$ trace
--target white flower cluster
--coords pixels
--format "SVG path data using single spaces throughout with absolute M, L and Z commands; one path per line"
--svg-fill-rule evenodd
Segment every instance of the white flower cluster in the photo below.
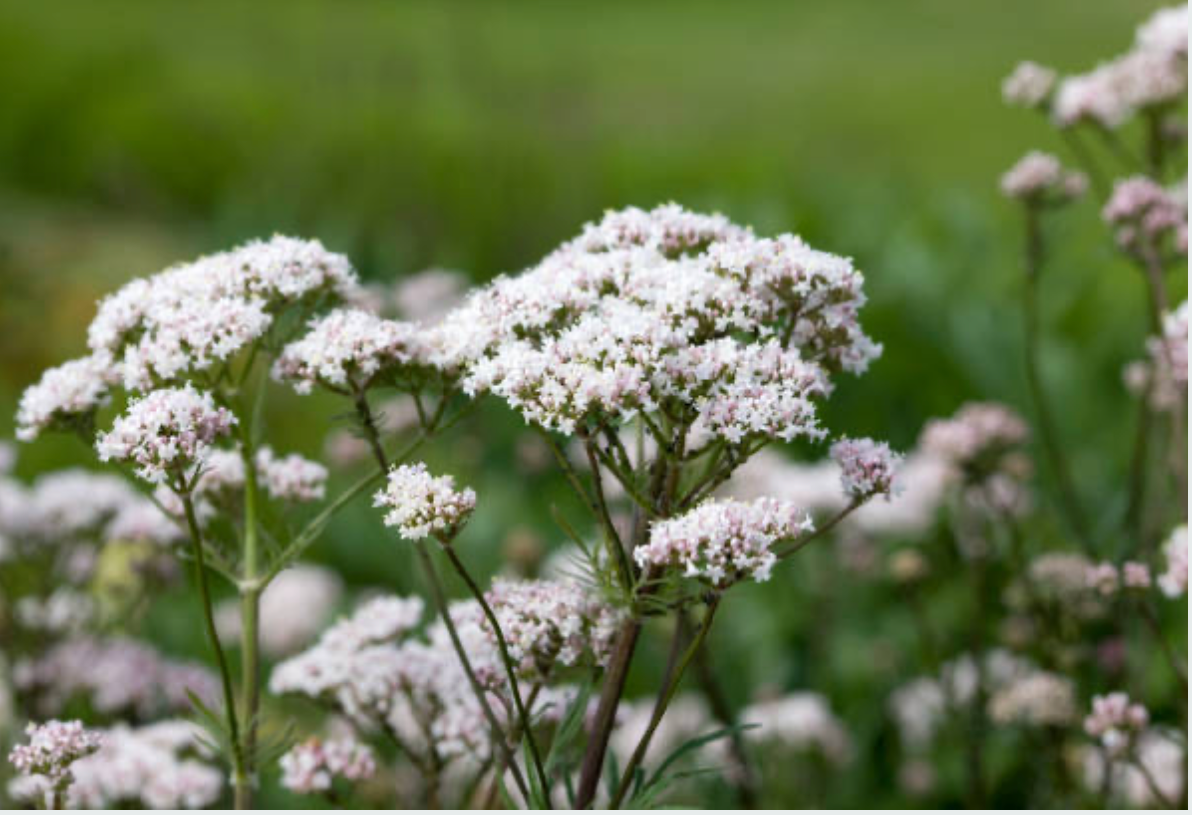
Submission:
M 126 638 L 103 639 L 81 636 L 57 643 L 35 658 L 19 661 L 13 666 L 12 676 L 15 687 L 33 698 L 33 707 L 48 714 L 59 712 L 77 698 L 85 699 L 93 710 L 106 715 L 125 714 L 145 719 L 165 711 L 185 711 L 191 708 L 187 690 L 211 704 L 220 696 L 218 682 L 213 672 L 198 664 L 168 659 L 146 644 Z
M 1092 792 L 1099 793 L 1108 788 L 1114 800 L 1122 800 L 1132 808 L 1163 807 L 1167 802 L 1180 800 L 1184 792 L 1187 769 L 1184 735 L 1168 728 L 1150 727 L 1135 739 L 1133 755 L 1107 756 L 1105 750 L 1092 748 L 1084 750 L 1083 763 L 1085 786 Z M 1154 787 L 1156 787 L 1165 800 L 1157 798 Z
M 1187 89 L 1188 8 L 1187 4 L 1158 11 L 1138 28 L 1133 49 L 1085 74 L 1068 77 L 1061 81 L 1053 97 L 1052 114 L 1058 125 L 1067 126 L 1086 121 L 1108 128 L 1117 128 L 1139 111 L 1154 108 L 1183 99 Z
M 843 764 L 849 760 L 853 752 L 852 741 L 846 728 L 832 710 L 826 698 L 815 692 L 796 692 L 770 700 L 754 702 L 739 713 L 739 721 L 761 726 L 742 732 L 746 741 L 769 745 L 780 745 L 790 750 L 817 750 L 833 764 Z
M 50 370 L 23 395 L 17 416 L 18 438 L 31 441 L 44 430 L 85 426 L 96 409 L 106 402 L 109 388 L 117 383 L 135 392 L 184 383 L 226 361 L 258 340 L 270 329 L 276 314 L 295 304 L 311 304 L 325 297 L 341 298 L 353 292 L 357 280 L 345 257 L 327 252 L 319 242 L 277 236 L 171 268 L 149 278 L 133 280 L 101 303 L 87 334 L 90 355 Z
M 707 501 L 678 517 L 654 523 L 647 543 L 634 551 L 635 561 L 644 569 L 663 568 L 680 569 L 684 576 L 701 579 L 717 587 L 724 587 L 751 576 L 757 582 L 766 581 L 777 558 L 771 547 L 781 541 L 794 539 L 814 529 L 810 516 L 793 503 L 770 498 L 761 498 L 750 502 L 733 500 Z
M 967 403 L 952 418 L 931 420 L 925 426 L 918 443 L 919 451 L 943 464 L 949 472 L 949 480 L 960 483 L 963 501 L 973 509 L 982 513 L 1000 515 L 1020 515 L 1030 507 L 1030 494 L 1026 483 L 1032 472 L 1032 461 L 1020 449 L 1028 437 L 1028 426 L 1019 415 L 1006 406 L 995 403 Z
M 271 658 L 286 656 L 309 644 L 328 623 L 343 594 L 343 581 L 333 570 L 313 565 L 300 564 L 278 574 L 261 595 L 258 613 L 259 638 L 262 652 Z M 215 616 L 220 637 L 230 643 L 238 642 L 240 632 L 240 604 L 234 599 L 222 602 L 216 609 Z
M 1188 548 L 1187 525 L 1181 525 L 1171 533 L 1163 546 L 1163 552 L 1165 560 L 1165 571 L 1156 579 L 1162 592 L 1167 596 L 1173 598 L 1186 595 L 1188 586 Z
M 1088 177 L 1082 172 L 1065 170 L 1056 156 L 1038 151 L 1030 151 L 1002 176 L 1000 184 L 1001 190 L 1006 197 L 1031 202 L 1059 203 L 1080 197 L 1088 190 Z
M 272 375 L 278 381 L 291 383 L 297 393 L 308 394 L 317 385 L 342 393 L 352 393 L 366 389 L 377 381 L 398 379 L 420 370 L 431 368 L 437 361 L 425 330 L 414 324 L 385 319 L 359 309 L 337 309 L 324 316 L 313 319 L 306 334 L 285 347 L 273 366 Z
M 996 457 L 1005 451 L 1019 446 L 1027 440 L 1029 431 L 1025 421 L 1008 407 L 995 403 L 967 403 L 950 419 L 932 419 L 924 428 L 919 446 L 965 469 L 986 458 Z
M 981 688 L 992 696 L 1039 671 L 1032 664 L 1003 650 L 992 650 L 977 658 L 968 653 L 943 665 L 938 675 L 918 677 L 899 687 L 889 696 L 888 707 L 897 726 L 903 746 L 914 753 L 927 748 L 946 717 L 970 704 Z
M 276 666 L 270 680 L 270 690 L 275 693 L 294 693 L 333 702 L 350 717 L 358 721 L 367 721 L 371 714 L 385 714 L 389 701 L 385 695 L 392 692 L 392 681 L 377 676 L 393 663 L 394 642 L 402 639 L 419 624 L 423 611 L 422 601 L 417 598 L 378 598 L 364 604 L 351 616 L 341 620 L 325 631 L 314 647 Z
M 603 667 L 609 658 L 621 618 L 613 608 L 575 581 L 527 580 L 496 579 L 485 596 L 499 622 L 512 659 L 521 675 L 531 680 L 541 680 L 550 676 L 555 665 L 573 666 L 584 660 Z M 480 623 L 488 635 L 492 636 L 491 626 L 483 618 Z
M 891 451 L 888 445 L 867 438 L 859 439 L 842 439 L 834 443 L 830 449 L 831 458 L 840 466 L 842 487 L 846 495 L 854 501 L 863 501 L 878 495 L 890 496 L 895 487 L 895 476 L 903 457 Z
M 1136 735 L 1145 730 L 1149 723 L 1149 713 L 1142 704 L 1131 702 L 1129 695 L 1123 692 L 1115 692 L 1102 696 L 1093 696 L 1091 711 L 1084 721 L 1085 732 L 1090 736 L 1101 741 L 1102 745 L 1113 754 L 1119 754 L 1128 747 Z
M 272 498 L 283 501 L 306 502 L 321 500 L 324 496 L 328 470 L 322 465 L 308 460 L 297 454 L 289 454 L 279 458 L 270 447 L 264 446 L 257 451 L 255 463 L 265 489 Z
M 1014 71 L 1002 81 L 1002 95 L 1005 103 L 1028 108 L 1039 108 L 1045 104 L 1056 85 L 1057 71 L 1030 61 L 1025 61 L 1017 65 Z
M 77 427 L 84 429 L 96 410 L 109 402 L 106 365 L 100 360 L 89 357 L 70 361 L 44 372 L 40 380 L 22 393 L 16 417 L 16 437 L 23 441 L 33 441 L 44 431 Z
M 181 720 L 168 720 L 138 728 L 120 725 L 101 732 L 103 744 L 96 752 L 76 762 L 71 769 L 73 778 L 66 790 L 65 803 L 69 809 L 147 808 L 152 809 L 201 809 L 213 805 L 220 797 L 224 782 L 222 773 L 203 759 L 198 727 L 193 723 Z M 10 785 L 9 793 L 19 800 L 41 803 L 45 801 L 48 791 L 44 781 L 33 779 L 19 779 Z
M 84 728 L 83 723 L 77 720 L 64 722 L 52 720 L 41 724 L 30 723 L 26 729 L 27 743 L 16 745 L 9 754 L 9 760 L 24 777 L 43 777 L 51 789 L 69 781 L 74 763 L 98 750 L 102 742 L 100 735 Z
M 185 387 L 156 390 L 132 401 L 124 414 L 117 418 L 111 431 L 99 437 L 96 446 L 101 461 L 130 461 L 136 465 L 138 475 L 151 483 L 167 483 L 176 488 L 193 473 L 193 469 L 201 465 L 206 454 L 217 439 L 228 434 L 237 419 L 225 408 L 216 406 L 211 394 L 197 391 L 188 383 Z
M 999 724 L 1019 723 L 1040 726 L 1064 727 L 1077 719 L 1075 684 L 1070 679 L 1045 671 L 1037 670 L 1015 679 L 992 695 L 988 703 L 988 712 L 992 721 Z
M 327 252 L 320 242 L 276 236 L 267 241 L 255 241 L 232 250 L 207 256 L 147 278 L 135 280 L 103 301 L 89 331 L 89 346 L 94 354 L 110 356 L 126 387 L 140 391 L 164 382 L 177 381 L 226 360 L 261 337 L 270 328 L 274 316 L 288 306 L 327 297 L 344 297 L 354 289 L 357 280 L 345 256 Z
M 1187 254 L 1188 234 L 1186 192 L 1181 196 L 1144 176 L 1133 176 L 1116 181 L 1112 194 L 1102 210 L 1102 218 L 1107 224 L 1116 227 L 1116 239 L 1119 246 L 1129 250 L 1137 250 L 1142 247 L 1152 247 L 1169 235 L 1172 248 L 1180 254 Z
M 281 785 L 287 789 L 299 793 L 316 793 L 330 791 L 335 778 L 342 778 L 348 781 L 359 781 L 372 777 L 376 771 L 376 763 L 372 751 L 368 746 L 350 738 L 324 740 L 314 737 L 296 745 L 280 758 L 279 763 L 282 770 Z
M 451 475 L 433 477 L 424 463 L 400 465 L 389 472 L 386 487 L 374 495 L 374 506 L 387 508 L 384 518 L 385 525 L 397 527 L 400 537 L 417 542 L 433 535 L 443 540 L 450 540 L 467 521 L 476 506 L 476 495 L 472 489 L 456 490 L 454 479 Z
M 864 302 L 861 276 L 846 259 L 813 250 L 793 235 L 766 241 L 716 215 L 699 215 L 669 204 L 649 212 L 635 209 L 613 212 L 520 276 L 497 279 L 446 318 L 441 336 L 445 358 L 467 361 L 464 388 L 471 394 L 492 391 L 522 413 L 528 421 L 568 434 L 595 416 L 624 421 L 669 403 L 716 435 L 735 443 L 751 437 L 819 436 L 813 402 L 829 390 L 827 372 L 842 369 L 860 373 L 881 350 L 861 332 L 856 315 Z
M 1096 619 L 1105 613 L 1107 606 L 1105 601 L 1106 593 L 1102 590 L 1105 576 L 1091 560 L 1079 552 L 1054 551 L 1041 554 L 1033 558 L 1027 568 L 1027 573 L 1008 587 L 1006 600 L 1009 606 L 1022 607 L 1029 603 L 1032 595 L 1038 600 L 1053 604 L 1061 613 L 1080 619 Z M 1029 592 L 1025 587 L 1028 582 L 1032 588 Z
M 1153 583 L 1149 567 L 1144 563 L 1133 561 L 1125 561 L 1120 569 L 1113 563 L 1103 562 L 1090 567 L 1086 577 L 1088 587 L 1107 597 L 1115 595 L 1121 588 L 1130 589 L 1148 589 Z
M 1147 356 L 1146 360 L 1135 360 L 1126 366 L 1123 377 L 1128 390 L 1135 395 L 1149 400 L 1150 407 L 1157 411 L 1170 411 L 1185 405 L 1188 380 L 1188 305 L 1186 300 L 1176 310 L 1164 316 L 1162 334 L 1148 338 L 1146 344 Z
M 43 474 L 28 488 L 14 479 L 0 476 L 0 535 L 28 541 L 32 544 L 75 541 L 105 535 L 105 526 L 112 524 L 119 515 L 130 508 L 140 506 L 146 501 L 118 476 L 75 468 L 68 468 Z
M 95 615 L 95 603 L 90 595 L 68 586 L 58 586 L 45 598 L 29 595 L 22 597 L 16 602 L 13 610 L 16 622 L 25 630 L 58 635 L 80 631 Z
M 428 627 L 425 637 L 413 636 L 423 609 L 421 599 L 382 598 L 369 602 L 354 615 L 328 629 L 315 646 L 274 668 L 269 685 L 271 692 L 303 695 L 335 706 L 360 727 L 385 729 L 419 757 L 447 759 L 468 755 L 484 760 L 492 746 L 489 727 L 441 620 Z M 504 712 L 513 709 L 503 686 L 504 672 L 497 652 L 479 622 L 481 611 L 474 601 L 454 605 L 451 612 L 467 654 L 481 682 L 496 696 L 505 696 L 502 703 L 493 706 Z M 539 706 L 558 700 L 545 693 L 540 695 Z

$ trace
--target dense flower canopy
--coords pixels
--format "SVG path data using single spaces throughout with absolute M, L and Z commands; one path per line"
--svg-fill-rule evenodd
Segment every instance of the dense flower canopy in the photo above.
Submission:
M 492 391 L 520 411 L 528 421 L 568 434 L 590 421 L 627 421 L 642 412 L 673 410 L 711 435 L 735 444 L 754 438 L 821 437 L 813 402 L 830 391 L 829 374 L 842 369 L 860 374 L 881 351 L 858 326 L 863 279 L 848 259 L 814 250 L 794 235 L 762 240 L 719 215 L 694 214 L 672 204 L 645 211 L 633 208 L 609 214 L 520 276 L 499 278 L 445 318 L 439 342 L 444 359 L 466 362 L 463 386 L 470 394 Z

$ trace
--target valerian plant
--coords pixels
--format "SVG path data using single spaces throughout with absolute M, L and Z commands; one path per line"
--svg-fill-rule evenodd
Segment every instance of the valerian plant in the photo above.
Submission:
M 502 277 L 475 292 L 433 325 L 382 318 L 362 307 L 363 297 L 347 260 L 317 243 L 277 237 L 166 270 L 104 300 L 88 333 L 90 356 L 49 371 L 27 392 L 19 408 L 19 436 L 30 441 L 50 429 L 94 435 L 98 457 L 147 484 L 158 507 L 186 531 L 204 620 L 222 687 L 222 742 L 232 769 L 236 806 L 249 807 L 260 764 L 259 598 L 315 539 L 330 515 L 386 478 L 375 499 L 387 522 L 413 544 L 437 613 L 425 641 L 393 648 L 405 624 L 356 616 L 301 658 L 322 680 L 293 676 L 285 664 L 272 684 L 280 692 L 299 692 L 328 701 L 363 724 L 369 716 L 395 716 L 391 700 L 371 700 L 359 687 L 364 673 L 332 671 L 325 661 L 350 662 L 356 650 L 385 647 L 413 704 L 407 714 L 427 728 L 415 748 L 406 722 L 391 722 L 386 729 L 428 772 L 441 772 L 452 753 L 436 716 L 472 720 L 453 740 L 512 787 L 504 792 L 527 804 L 592 804 L 644 618 L 666 614 L 675 620 L 675 659 L 647 727 L 608 803 L 620 806 L 686 669 L 702 645 L 726 590 L 746 579 L 764 580 L 778 563 L 818 535 L 807 512 L 781 500 L 717 501 L 712 494 L 766 445 L 826 437 L 817 406 L 832 395 L 834 376 L 862 372 L 881 351 L 859 325 L 863 278 L 847 259 L 814 249 L 794 236 L 758 237 L 720 215 L 702 215 L 671 206 L 613 212 L 519 276 Z M 573 535 L 576 527 L 599 530 L 585 581 L 496 582 L 486 591 L 455 544 L 478 499 L 448 477 L 405 462 L 420 442 L 452 425 L 469 402 L 491 394 L 521 413 L 554 451 L 560 469 L 592 517 L 560 528 Z M 279 456 L 266 443 L 260 410 L 270 378 L 303 394 L 321 389 L 346 398 L 377 470 L 343 493 L 324 502 L 326 469 L 299 456 Z M 568 690 L 552 686 L 561 670 L 586 664 L 600 676 L 589 739 L 577 767 L 565 759 L 563 745 L 547 745 L 542 715 L 567 704 Z M 884 444 L 842 440 L 832 449 L 842 464 L 847 504 L 828 527 L 877 495 L 890 493 L 897 458 Z M 370 397 L 382 389 L 407 394 L 416 404 L 418 436 L 396 455 L 387 449 Z M 241 594 L 239 691 L 220 637 L 207 572 L 223 575 Z M 288 753 L 287 773 L 311 789 L 324 777 L 314 747 Z M 444 557 L 472 594 L 472 601 L 449 603 L 430 545 Z M 293 504 L 323 501 L 304 526 L 292 524 Z M 125 405 L 108 430 L 96 416 L 117 396 Z M 693 633 L 683 624 L 694 607 L 705 609 Z
M 937 782 L 928 758 L 937 743 L 955 736 L 966 805 L 990 804 L 990 731 L 1024 733 L 1054 802 L 1180 805 L 1186 798 L 1186 707 L 1104 685 L 1105 650 L 1088 645 L 1107 626 L 1123 639 L 1137 622 L 1174 685 L 1186 691 L 1186 659 L 1163 625 L 1164 605 L 1187 595 L 1187 304 L 1172 305 L 1173 273 L 1187 255 L 1186 152 L 1187 7 L 1162 10 L 1140 27 L 1130 52 L 1084 75 L 1068 76 L 1024 62 L 1003 83 L 1005 101 L 1043 114 L 1071 149 L 1071 170 L 1058 157 L 1032 150 L 1003 176 L 1000 190 L 1023 215 L 1023 365 L 1034 421 L 997 402 L 973 402 L 928 423 L 905 456 L 878 441 L 831 432 L 822 417 L 841 377 L 863 375 L 883 350 L 863 329 L 864 278 L 849 258 L 816 249 L 792 234 L 764 238 L 724 217 L 671 205 L 609 212 L 527 269 L 463 293 L 441 272 L 427 280 L 425 322 L 394 318 L 383 294 L 360 285 L 347 259 L 316 242 L 274 236 L 135 280 L 102 302 L 88 332 L 88 355 L 46 372 L 20 401 L 17 436 L 28 442 L 51 430 L 75 433 L 127 479 L 65 472 L 27 489 L 0 477 L 0 539 L 9 537 L 41 581 L 17 615 L 22 693 L 48 717 L 65 697 L 89 695 L 97 712 L 135 722 L 92 731 L 77 722 L 48 721 L 13 751 L 14 797 L 51 806 L 206 806 L 218 801 L 226 762 L 237 808 L 252 808 L 259 775 L 277 763 L 283 788 L 339 805 L 353 789 L 368 786 L 393 751 L 414 769 L 425 806 L 650 808 L 699 775 L 689 760 L 713 762 L 750 805 L 773 746 L 813 751 L 833 768 L 853 758 L 851 737 L 819 693 L 758 698 L 737 712 L 717 686 L 708 636 L 723 609 L 817 542 L 835 537 L 842 561 L 878 540 L 916 541 L 889 557 L 892 587 L 915 623 L 922 673 L 894 688 L 887 702 L 909 795 L 926 794 Z M 1122 508 L 1082 495 L 1042 362 L 1041 279 L 1061 264 L 1050 222 L 1097 195 L 1109 243 L 1137 268 L 1148 306 L 1126 382 L 1140 399 L 1133 455 Z M 537 578 L 478 578 L 469 524 L 487 497 L 415 458 L 428 439 L 448 432 L 485 401 L 514 410 L 545 448 L 584 514 L 553 516 L 573 557 Z M 191 563 L 214 671 L 177 663 L 137 645 L 83 632 L 91 614 L 64 555 L 118 541 L 148 543 L 158 566 L 165 551 Z M 367 494 L 398 546 L 412 547 L 428 598 L 375 595 L 326 627 L 342 582 L 299 561 L 336 513 Z M 268 391 L 281 387 L 340 400 L 358 438 L 343 458 L 367 458 L 367 474 L 329 498 L 325 466 L 272 448 L 263 416 Z M 941 560 L 965 590 L 961 649 L 922 611 Z M 327 711 L 325 732 L 294 740 L 261 716 L 263 691 Z M 648 625 L 671 636 L 652 697 L 625 698 Z M 1059 523 L 1032 489 L 1031 439 L 1038 440 Z M 123 693 L 107 674 L 151 676 L 164 692 Z M 177 687 L 211 732 L 155 716 L 184 708 Z M 217 575 L 237 592 L 237 608 L 217 607 L 209 581 Z M 796 443 L 828 454 L 804 465 L 779 452 Z M 445 573 L 468 590 L 466 599 L 451 599 Z M 700 696 L 680 691 L 689 675 L 701 684 Z M 279 659 L 263 683 L 262 656 Z M 238 637 L 239 677 L 227 652 Z

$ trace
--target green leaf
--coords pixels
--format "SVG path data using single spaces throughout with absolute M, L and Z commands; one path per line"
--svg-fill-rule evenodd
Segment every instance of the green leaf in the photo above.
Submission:
M 668 776 L 667 771 L 683 758 L 712 742 L 760 726 L 755 724 L 739 724 L 722 728 L 688 740 L 672 751 L 643 785 L 639 778 L 635 778 L 635 785 L 630 808 L 649 808 L 649 804 L 676 780 L 693 775 L 701 774 L 708 771 L 674 773 Z
M 522 742 L 523 762 L 525 768 L 525 774 L 528 779 L 530 796 L 529 808 L 538 809 L 551 809 L 547 791 L 543 789 L 542 785 L 534 765 L 529 738 L 524 738 Z
M 545 771 L 548 779 L 554 777 L 554 771 L 561 767 L 571 749 L 583 735 L 583 723 L 592 691 L 592 683 L 589 679 L 579 689 L 576 696 L 565 713 L 557 729 L 545 761 Z M 565 771 L 564 776 L 568 775 Z

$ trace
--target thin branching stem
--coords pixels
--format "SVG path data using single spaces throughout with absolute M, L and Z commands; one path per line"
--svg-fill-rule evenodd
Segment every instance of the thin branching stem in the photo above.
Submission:
M 694 639 L 683 654 L 677 666 L 669 674 L 660 690 L 649 724 L 627 763 L 617 790 L 610 803 L 611 810 L 619 808 L 632 785 L 636 769 L 644 758 L 654 734 L 677 690 L 680 682 L 687 668 L 704 642 L 713 621 L 720 602 L 720 595 L 713 594 L 709 599 L 701 625 Z M 677 627 L 676 638 L 682 635 L 682 627 Z
M 493 631 L 507 676 L 509 680 L 511 692 L 519 721 L 519 726 L 529 747 L 530 754 L 544 794 L 549 799 L 549 786 L 538 746 L 532 730 L 532 721 L 522 697 L 516 673 L 516 667 L 510 655 L 505 637 L 498 619 L 483 592 L 457 554 L 449 541 L 440 541 L 444 552 L 479 604 Z
M 203 540 L 189 490 L 184 490 L 180 494 L 188 529 L 194 550 L 195 576 L 200 594 L 206 633 L 215 656 L 220 675 L 228 730 L 228 737 L 232 754 L 233 774 L 237 809 L 244 802 L 242 790 L 246 790 L 249 784 L 243 753 L 231 675 L 225 653 L 220 642 L 214 619 L 212 602 L 206 574 Z
M 415 543 L 415 549 L 440 617 L 443 622 L 458 658 L 492 733 L 493 741 L 501 752 L 504 760 L 520 792 L 526 800 L 530 800 L 528 788 L 501 726 L 489 702 L 487 693 L 477 676 L 460 638 L 449 608 L 445 592 L 440 578 L 424 542 Z

